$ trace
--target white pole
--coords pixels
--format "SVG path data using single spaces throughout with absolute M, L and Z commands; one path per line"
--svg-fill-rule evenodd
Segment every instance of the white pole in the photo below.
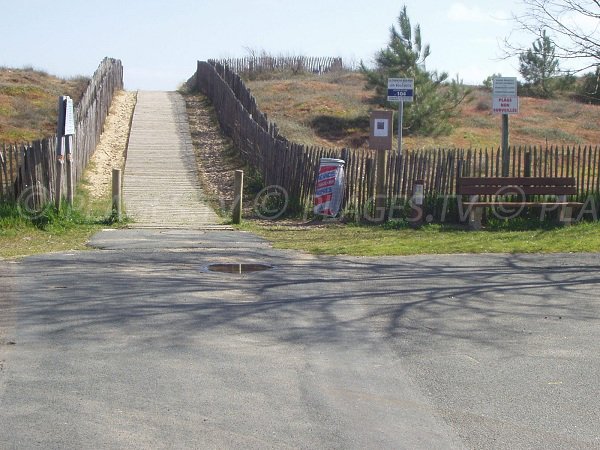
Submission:
M 55 206 L 57 211 L 59 211 L 61 206 L 62 188 L 62 176 L 64 160 L 65 148 L 64 127 L 65 129 L 65 115 L 66 111 L 65 107 L 66 97 L 60 95 L 58 105 L 57 141 L 56 152 L 56 174 L 55 197 Z
M 73 206 L 74 195 L 73 162 L 73 136 L 69 135 L 65 136 L 66 158 L 66 165 L 67 187 L 67 201 L 69 206 Z
M 403 115 L 403 103 L 405 102 L 400 101 L 399 104 L 398 125 L 398 155 L 400 156 L 402 153 L 402 137 Z

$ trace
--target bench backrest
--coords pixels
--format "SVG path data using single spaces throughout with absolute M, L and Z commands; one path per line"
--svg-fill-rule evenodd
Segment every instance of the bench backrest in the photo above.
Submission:
M 495 195 L 499 196 L 512 195 L 577 195 L 577 190 L 576 181 L 574 177 L 459 177 L 457 180 L 457 195 Z

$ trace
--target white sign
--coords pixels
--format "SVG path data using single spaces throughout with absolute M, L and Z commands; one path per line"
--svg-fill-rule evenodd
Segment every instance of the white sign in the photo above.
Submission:
M 497 77 L 493 79 L 493 97 L 508 97 L 517 96 L 517 77 Z
M 385 119 L 375 119 L 374 122 L 374 128 L 373 132 L 374 137 L 386 137 L 390 135 L 389 130 L 389 120 Z
M 414 188 L 413 197 L 414 205 L 418 206 L 422 206 L 424 202 L 424 185 L 422 184 L 415 184 Z
M 410 78 L 388 78 L 388 94 L 387 101 L 412 102 L 414 98 L 414 79 Z
M 65 119 L 64 136 L 75 135 L 75 128 L 74 113 L 73 100 L 69 97 L 67 97 L 65 103 Z
M 492 107 L 493 109 L 493 113 L 500 114 L 519 114 L 519 98 L 515 95 L 513 96 L 504 96 L 506 97 L 494 96 L 493 99 L 493 103 Z

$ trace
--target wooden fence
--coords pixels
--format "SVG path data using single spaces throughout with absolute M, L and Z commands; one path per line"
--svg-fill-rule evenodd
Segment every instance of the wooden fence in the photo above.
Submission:
M 3 146 L 0 150 L 0 201 L 15 201 L 26 192 L 28 204 L 38 206 L 55 199 L 57 170 L 56 163 L 56 136 L 25 144 L 14 146 Z M 84 170 L 98 143 L 115 91 L 123 89 L 123 69 L 120 60 L 105 58 L 98 67 L 75 110 L 76 133 L 74 141 L 75 145 L 73 156 L 73 174 L 75 183 L 80 180 Z M 66 192 L 66 174 L 63 173 L 63 192 Z
M 343 65 L 342 58 L 336 57 L 276 56 L 259 56 L 240 58 L 234 58 L 215 60 L 208 60 L 212 63 L 218 63 L 227 67 L 234 72 L 245 76 L 267 72 L 278 72 L 287 71 L 295 73 L 308 73 L 321 74 L 336 70 L 342 69 Z
M 299 210 L 311 208 L 319 159 L 324 157 L 345 159 L 346 187 L 344 203 L 346 211 L 362 216 L 372 208 L 375 191 L 376 151 L 365 149 L 331 149 L 301 145 L 286 140 L 259 110 L 255 100 L 245 87 L 242 80 L 228 68 L 217 63 L 198 62 L 197 72 L 187 84 L 202 92 L 212 101 L 220 124 L 227 135 L 231 137 L 242 158 L 260 172 L 266 185 L 279 185 L 289 193 L 292 206 Z M 499 176 L 502 172 L 501 149 L 470 150 L 458 149 L 409 150 L 400 157 L 397 152 L 388 152 L 386 176 L 386 198 L 401 202 L 411 198 L 413 183 L 417 180 L 425 180 L 425 194 L 428 199 L 437 199 L 456 195 L 456 177 L 459 166 L 463 176 Z M 573 147 L 525 147 L 511 148 L 508 171 L 511 176 L 526 176 L 526 157 L 530 162 L 531 176 L 572 176 L 576 178 L 580 197 L 600 192 L 600 161 L 599 146 Z M 433 210 L 433 218 L 439 218 L 439 211 Z

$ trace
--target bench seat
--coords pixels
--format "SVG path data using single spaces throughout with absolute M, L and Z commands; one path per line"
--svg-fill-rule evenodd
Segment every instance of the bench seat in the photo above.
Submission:
M 551 207 L 549 206 L 558 207 L 580 207 L 584 204 L 580 202 L 518 202 L 502 201 L 478 202 L 480 201 L 474 202 L 469 201 L 467 202 L 462 202 L 463 205 L 469 207 L 492 207 L 496 206 L 507 207 L 522 207 L 520 206 L 529 207 Z
M 468 208 L 469 218 L 469 226 L 472 230 L 481 228 L 481 221 L 483 208 L 490 207 L 497 207 L 509 209 L 519 209 L 527 207 L 535 207 L 552 208 L 548 211 L 559 210 L 559 221 L 562 225 L 571 223 L 572 209 L 581 207 L 584 203 L 567 201 L 567 196 L 577 194 L 576 181 L 574 177 L 457 177 L 457 193 L 461 208 Z M 531 196 L 555 196 L 557 201 L 530 201 Z M 521 198 L 514 201 L 506 200 L 495 200 L 495 198 L 504 198 L 506 197 L 514 197 Z M 493 197 L 491 201 L 478 201 L 481 196 Z M 469 196 L 469 200 L 463 202 L 461 196 Z

